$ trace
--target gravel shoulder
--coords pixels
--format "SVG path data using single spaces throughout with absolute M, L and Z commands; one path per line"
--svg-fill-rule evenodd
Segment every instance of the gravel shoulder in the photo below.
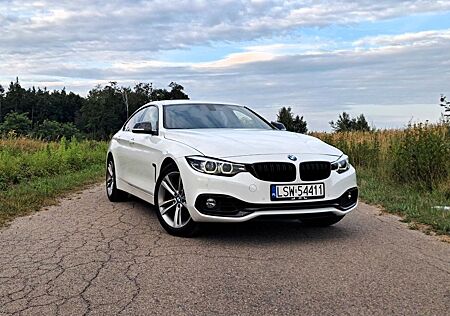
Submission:
M 307 228 L 294 221 L 256 221 L 235 225 L 210 225 L 202 235 L 193 239 L 182 239 L 167 235 L 160 227 L 153 207 L 137 199 L 115 204 L 108 202 L 102 185 L 97 185 L 61 200 L 60 204 L 29 216 L 16 219 L 10 226 L 0 229 L 0 315 L 18 314 L 23 315 L 157 315 L 236 315 L 314 314 L 327 315 L 343 314 L 376 315 L 396 314 L 445 315 L 450 309 L 450 245 L 417 231 L 410 230 L 394 216 L 383 214 L 377 208 L 363 204 L 336 226 L 328 228 Z

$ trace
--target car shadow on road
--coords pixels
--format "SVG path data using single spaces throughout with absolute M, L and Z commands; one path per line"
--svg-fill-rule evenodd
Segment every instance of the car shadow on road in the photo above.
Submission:
M 351 224 L 351 218 L 345 218 L 339 223 L 333 226 L 325 227 L 309 227 L 294 219 L 270 219 L 258 218 L 256 219 L 242 223 L 208 223 L 202 224 L 202 228 L 200 234 L 194 238 L 206 242 L 223 243 L 225 244 L 230 242 L 235 243 L 236 241 L 245 242 L 273 243 L 295 241 L 299 242 L 304 241 L 309 243 L 314 242 L 322 242 L 328 240 L 337 240 L 356 239 L 361 237 L 361 230 Z M 156 210 L 154 206 L 136 198 L 130 198 L 133 202 L 143 206 L 137 209 L 145 210 L 147 216 L 159 226 L 158 220 L 156 214 Z

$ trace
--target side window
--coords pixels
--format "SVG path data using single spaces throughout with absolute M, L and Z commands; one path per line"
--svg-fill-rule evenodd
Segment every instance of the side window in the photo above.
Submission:
M 124 131 L 131 131 L 135 125 L 137 123 L 142 121 L 141 119 L 147 110 L 149 108 L 145 108 L 141 110 L 133 115 L 129 120 L 124 129 Z
M 155 106 L 151 106 L 146 109 L 147 111 L 145 112 L 140 120 L 140 122 L 150 122 L 152 127 L 152 130 L 158 130 L 158 108 Z

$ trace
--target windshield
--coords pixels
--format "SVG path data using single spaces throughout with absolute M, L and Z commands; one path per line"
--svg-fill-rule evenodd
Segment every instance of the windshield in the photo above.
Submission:
M 268 123 L 246 108 L 240 106 L 228 105 L 204 104 L 177 104 L 173 105 L 164 105 L 164 127 L 168 129 L 192 129 L 215 128 L 253 129 L 273 129 Z

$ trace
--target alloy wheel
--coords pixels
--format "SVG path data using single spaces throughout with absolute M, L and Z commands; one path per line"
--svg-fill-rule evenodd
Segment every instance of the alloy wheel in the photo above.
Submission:
M 161 182 L 158 191 L 158 205 L 159 211 L 163 219 L 170 227 L 178 229 L 184 227 L 191 219 L 189 212 L 186 206 L 186 202 L 182 179 L 180 173 L 177 171 L 172 171 L 165 176 Z

